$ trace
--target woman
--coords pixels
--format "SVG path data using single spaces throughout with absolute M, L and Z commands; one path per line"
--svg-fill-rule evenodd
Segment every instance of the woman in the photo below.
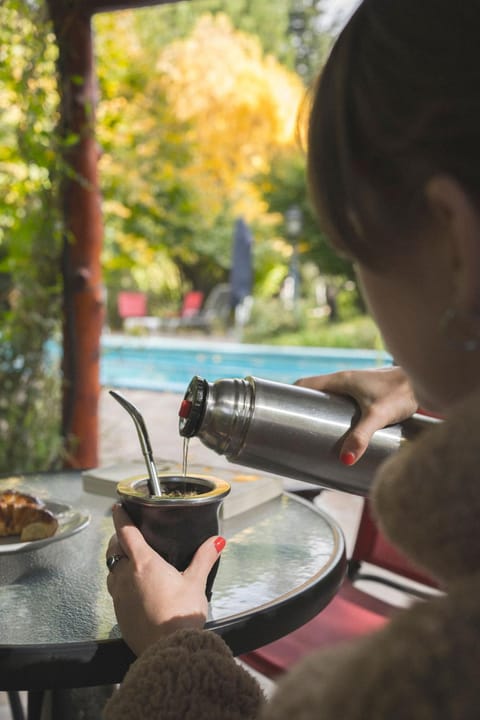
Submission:
M 221 638 L 202 630 L 206 612 L 204 581 L 224 541 L 212 537 L 199 549 L 189 569 L 181 576 L 151 551 L 120 508 L 113 513 L 117 532 L 107 552 L 125 554 L 107 580 L 124 637 L 139 657 L 105 710 L 105 718 L 228 718 L 371 720 L 464 720 L 478 716 L 477 688 L 480 653 L 480 541 L 476 523 L 480 512 L 480 489 L 478 484 L 480 401 L 480 47 L 476 36 L 480 23 L 480 0 L 364 0 L 337 40 L 316 89 L 311 110 L 308 153 L 311 196 L 334 247 L 352 259 L 370 309 L 382 331 L 387 347 L 402 368 L 389 373 L 310 379 L 303 384 L 353 393 L 365 408 L 363 436 L 347 438 L 343 461 L 350 464 L 360 456 L 374 427 L 400 417 L 419 405 L 448 418 L 385 463 L 375 479 L 372 498 L 379 522 L 391 541 L 442 583 L 446 594 L 400 613 L 384 629 L 358 641 L 310 656 L 282 680 L 272 700 L 266 704 L 254 680 L 235 664 Z M 382 386 L 392 378 L 407 395 L 393 393 L 386 404 Z

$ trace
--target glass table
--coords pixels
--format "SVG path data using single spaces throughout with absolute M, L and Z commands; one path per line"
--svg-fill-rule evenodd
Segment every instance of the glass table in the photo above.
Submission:
M 0 541 L 0 690 L 49 690 L 107 685 L 120 682 L 134 657 L 121 638 L 106 585 L 105 549 L 112 532 L 111 499 L 83 491 L 81 472 L 67 471 L 0 479 L 0 491 L 9 487 L 29 490 L 55 507 L 60 514 L 60 526 L 56 541 L 22 546 L 17 542 Z M 346 567 L 344 539 L 341 531 L 335 522 L 309 502 L 290 494 L 285 494 L 222 523 L 221 532 L 227 539 L 214 586 L 207 628 L 221 635 L 237 656 L 280 638 L 308 621 L 327 605 L 342 583 Z

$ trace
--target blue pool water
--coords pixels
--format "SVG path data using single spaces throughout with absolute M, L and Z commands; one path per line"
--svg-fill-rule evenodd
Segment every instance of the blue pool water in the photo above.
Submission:
M 284 347 L 164 338 L 137 338 L 105 335 L 102 339 L 101 368 L 101 383 L 105 386 L 123 388 L 166 391 L 184 393 L 193 375 L 199 375 L 211 381 L 221 378 L 253 376 L 289 383 L 301 377 L 327 373 L 345 369 L 356 369 L 369 368 L 389 364 L 391 360 L 390 356 L 380 351 L 322 348 Z

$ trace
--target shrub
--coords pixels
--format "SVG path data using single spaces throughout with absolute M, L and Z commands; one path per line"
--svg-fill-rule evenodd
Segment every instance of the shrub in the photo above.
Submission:
M 0 440 L 0 473 L 42 470 L 59 463 L 61 445 L 60 412 L 61 376 L 49 363 L 48 341 L 58 330 L 61 318 L 60 257 L 61 226 L 57 204 L 59 172 L 55 143 L 58 106 L 55 75 L 56 52 L 51 31 L 43 16 L 44 10 L 38 4 L 7 0 L 0 7 L 0 103 L 5 110 L 0 117 L 0 262 Z

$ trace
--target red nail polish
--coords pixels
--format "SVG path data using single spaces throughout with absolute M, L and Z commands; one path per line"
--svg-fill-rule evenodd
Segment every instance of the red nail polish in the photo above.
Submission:
M 218 553 L 222 551 L 226 544 L 226 540 L 222 537 L 218 536 L 214 542 L 215 547 Z
M 347 466 L 351 466 L 355 461 L 356 457 L 354 453 L 352 452 L 346 452 L 341 454 L 340 459 L 343 464 Z

